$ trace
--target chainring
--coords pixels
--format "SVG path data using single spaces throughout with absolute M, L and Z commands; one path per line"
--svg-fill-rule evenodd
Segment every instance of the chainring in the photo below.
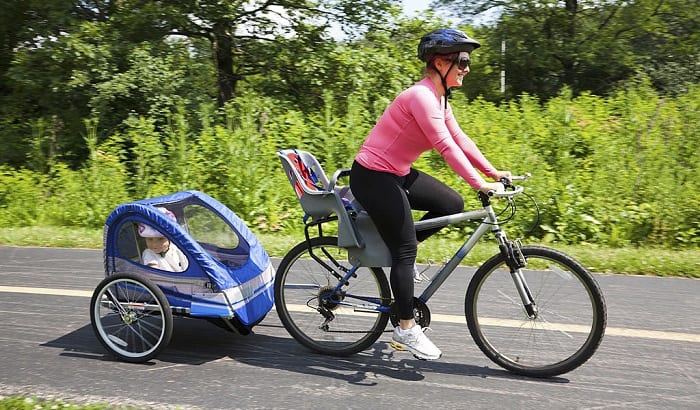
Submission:
M 424 328 L 429 326 L 431 318 L 430 312 L 428 306 L 421 300 L 415 297 L 414 298 L 414 308 L 413 312 L 414 318 L 417 324 Z M 390 321 L 393 327 L 395 327 L 399 325 L 398 309 L 397 308 L 395 300 L 391 305 L 390 312 Z

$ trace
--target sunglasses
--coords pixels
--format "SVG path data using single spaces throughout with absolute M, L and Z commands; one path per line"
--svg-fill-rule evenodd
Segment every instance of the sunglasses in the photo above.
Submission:
M 469 67 L 471 62 L 470 57 L 466 56 L 461 56 L 463 57 L 458 57 L 453 60 L 453 63 L 456 64 L 457 68 L 461 71 L 465 70 Z

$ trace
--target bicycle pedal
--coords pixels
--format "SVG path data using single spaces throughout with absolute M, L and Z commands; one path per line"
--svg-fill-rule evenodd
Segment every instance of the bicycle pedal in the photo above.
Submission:
M 427 276 L 423 274 L 427 269 L 419 273 L 418 271 L 414 272 L 414 275 L 413 280 L 415 284 L 421 283 L 426 282 L 424 283 L 428 283 L 432 282 L 432 278 Z
M 390 344 L 390 346 L 394 348 L 395 350 L 402 351 L 406 351 L 406 349 L 397 343 L 393 341 L 391 341 Z

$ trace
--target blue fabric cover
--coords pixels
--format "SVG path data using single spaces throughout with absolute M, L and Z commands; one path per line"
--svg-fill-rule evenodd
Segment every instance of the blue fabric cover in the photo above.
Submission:
M 224 205 L 204 193 L 197 191 L 184 191 L 172 194 L 119 205 L 108 217 L 105 224 L 105 268 L 108 275 L 116 271 L 116 260 L 120 258 L 117 244 L 118 228 L 124 221 L 130 221 L 146 223 L 156 227 L 170 239 L 189 259 L 189 265 L 185 271 L 168 275 L 178 279 L 195 278 L 208 278 L 215 292 L 224 292 L 227 296 L 240 295 L 242 300 L 229 300 L 229 309 L 233 310 L 243 324 L 248 325 L 263 317 L 273 307 L 274 297 L 273 287 L 274 277 L 274 270 L 266 251 L 255 236 L 240 218 Z M 178 224 L 170 219 L 155 207 L 182 207 L 188 204 L 195 204 L 203 206 L 216 213 L 238 233 L 241 240 L 236 252 L 248 252 L 247 262 L 237 266 L 227 266 L 212 256 Z M 202 305 L 196 301 L 192 305 L 192 315 L 210 316 L 207 312 L 213 312 L 212 316 L 222 316 L 215 306 L 211 306 L 198 313 L 196 307 Z M 148 271 L 154 270 L 147 267 L 142 268 Z M 161 271 L 160 275 L 169 274 Z M 230 292 L 234 287 L 236 292 Z

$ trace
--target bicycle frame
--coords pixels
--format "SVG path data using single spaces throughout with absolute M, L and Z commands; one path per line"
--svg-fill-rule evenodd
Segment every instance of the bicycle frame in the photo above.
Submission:
M 456 252 L 437 273 L 432 279 L 430 284 L 417 298 L 426 303 L 443 284 L 471 251 L 481 238 L 490 232 L 494 234 L 501 250 L 509 261 L 512 277 L 523 304 L 530 317 L 534 317 L 536 313 L 536 307 L 523 276 L 519 269 L 525 265 L 513 253 L 512 245 L 509 244 L 506 234 L 500 228 L 497 216 L 490 202 L 490 195 L 479 193 L 483 209 L 464 212 L 415 222 L 415 227 L 417 231 L 446 226 L 470 220 L 482 219 L 481 223 Z M 359 266 L 351 267 L 342 278 L 331 267 L 325 267 L 340 280 L 334 291 L 339 292 L 343 286 L 347 284 L 354 275 Z M 343 301 L 339 301 L 335 304 L 370 310 L 388 312 L 390 308 L 379 306 L 369 307 Z M 380 305 L 379 300 L 371 300 L 348 293 L 344 296 Z M 518 192 L 507 195 L 500 195 L 510 199 Z M 334 261 L 335 266 L 340 267 L 338 263 Z
M 469 220 L 479 219 L 483 219 L 476 229 L 449 260 L 444 265 L 433 278 L 430 284 L 422 293 L 418 298 L 423 302 L 427 302 L 449 277 L 462 261 L 467 256 L 482 237 L 490 232 L 500 232 L 497 218 L 490 204 L 482 210 L 467 212 L 446 217 L 451 219 L 449 223 L 443 226 Z M 422 230 L 434 227 L 440 226 L 430 220 L 425 221 L 416 222 L 416 230 Z
M 448 225 L 470 220 L 483 219 L 481 223 L 477 228 L 457 251 L 440 270 L 432 280 L 430 284 L 418 298 L 423 302 L 427 302 L 449 277 L 462 261 L 470 252 L 479 240 L 490 231 L 499 231 L 496 215 L 491 206 L 489 204 L 488 208 L 421 221 L 414 223 L 417 231 L 438 227 L 443 227 Z M 335 291 L 339 291 L 345 283 L 347 283 L 352 276 L 359 267 L 356 266 L 349 270 L 336 287 Z M 375 306 L 370 309 L 374 310 L 388 312 L 390 307 Z M 356 306 L 356 304 L 345 302 L 339 302 L 340 305 L 352 306 Z M 357 298 L 357 296 L 350 294 L 346 294 L 347 297 Z M 373 302 L 379 305 L 378 301 L 367 301 Z
M 452 257 L 445 264 L 432 279 L 430 284 L 418 298 L 423 302 L 427 302 L 449 277 L 471 251 L 481 238 L 492 231 L 508 263 L 513 280 L 524 307 L 531 318 L 536 316 L 536 305 L 523 276 L 519 269 L 525 266 L 525 262 L 522 257 L 515 254 L 516 250 L 508 240 L 506 234 L 500 228 L 497 216 L 490 202 L 490 197 L 482 193 L 478 193 L 484 209 L 416 222 L 416 230 L 422 230 L 435 227 L 458 223 L 466 220 L 483 219 L 479 225 Z M 518 240 L 516 245 L 518 253 L 520 244 Z M 512 196 L 507 196 L 507 200 L 512 200 Z M 444 218 L 444 224 L 440 223 Z

